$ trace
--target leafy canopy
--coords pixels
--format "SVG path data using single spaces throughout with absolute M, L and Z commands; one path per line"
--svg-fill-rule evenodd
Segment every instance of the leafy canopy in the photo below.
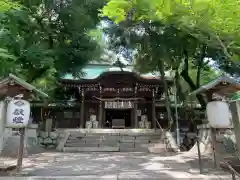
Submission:
M 217 0 L 174 0 L 170 1 L 160 0 L 150 0 L 152 1 L 144 0 L 110 0 L 106 6 L 102 9 L 101 14 L 102 16 L 106 16 L 118 23 L 130 18 L 133 22 L 146 20 L 153 21 L 160 20 L 168 24 L 173 24 L 177 27 L 185 30 L 210 46 L 216 47 L 216 46 L 224 50 L 226 56 L 234 61 L 239 57 L 240 35 L 240 20 L 239 22 L 240 15 L 239 11 L 240 7 L 240 0 L 234 0 L 223 1 Z
M 81 69 L 90 61 L 98 57 L 101 52 L 101 48 L 97 40 L 93 39 L 89 32 L 96 28 L 96 26 L 100 21 L 98 9 L 103 7 L 105 0 L 70 0 L 62 1 L 22 0 L 15 0 L 11 2 L 19 4 L 20 8 L 15 9 L 9 8 L 4 14 L 1 24 L 2 30 L 0 34 L 1 43 L 0 48 L 7 49 L 8 52 L 16 58 L 14 59 L 7 58 L 2 67 L 8 71 L 0 72 L 2 76 L 10 72 L 20 76 L 21 76 L 29 82 L 34 84 L 48 91 L 54 89 L 55 86 L 58 79 L 68 73 L 70 73 L 74 76 L 81 76 Z M 13 64 L 9 70 L 9 63 Z

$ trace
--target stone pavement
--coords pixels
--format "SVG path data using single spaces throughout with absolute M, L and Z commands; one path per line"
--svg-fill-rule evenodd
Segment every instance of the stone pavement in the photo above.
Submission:
M 209 159 L 204 159 L 203 163 L 205 175 L 200 175 L 198 168 L 198 161 L 197 157 L 188 157 L 183 154 L 169 156 L 156 154 L 138 153 L 64 153 L 51 152 L 47 153 L 36 154 L 24 159 L 24 163 L 23 172 L 26 177 L 18 177 L 21 179 L 29 179 L 29 178 L 38 180 L 43 179 L 83 179 L 109 179 L 113 180 L 133 179 L 196 179 L 222 179 L 227 180 L 232 178 L 229 173 L 213 169 L 213 164 Z M 12 179 L 17 179 L 19 178 L 8 177 Z M 9 178 L 3 177 L 2 178 L 7 180 Z

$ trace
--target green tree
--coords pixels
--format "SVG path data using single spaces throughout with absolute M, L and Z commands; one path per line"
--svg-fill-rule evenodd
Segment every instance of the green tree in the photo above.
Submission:
M 171 16 L 171 24 L 169 19 L 159 18 L 159 13 L 151 11 L 155 6 L 152 7 L 152 3 L 159 3 L 154 1 L 126 1 L 122 0 L 118 1 L 112 0 L 102 9 L 102 15 L 107 17 L 117 23 L 118 25 L 108 29 L 106 32 L 110 34 L 112 42 L 115 46 L 125 46 L 129 48 L 136 48 L 137 52 L 135 62 L 136 60 L 137 68 L 141 71 L 159 71 L 163 79 L 165 75 L 164 70 L 174 70 L 176 82 L 179 97 L 183 102 L 186 98 L 186 95 L 184 94 L 182 86 L 183 84 L 181 79 L 184 79 L 187 83 L 191 90 L 197 89 L 201 84 L 202 75 L 208 74 L 208 80 L 211 80 L 218 75 L 213 71 L 205 60 L 205 56 L 214 59 L 212 60 L 218 59 L 224 54 L 223 50 L 211 46 L 206 42 L 200 39 L 179 26 L 178 25 L 178 21 L 174 21 L 174 16 Z M 168 96 L 166 99 L 166 105 L 168 113 L 168 119 L 171 120 L 171 115 Z M 203 108 L 205 105 L 205 99 L 200 94 L 197 97 Z M 167 5 L 162 13 L 166 16 L 168 10 Z M 164 82 L 165 92 L 167 94 L 167 88 L 166 81 Z
M 3 13 L 11 9 L 14 9 L 15 7 L 15 9 L 20 7 L 18 3 L 15 3 L 9 0 L 1 0 L 0 3 L 0 13 Z
M 121 23 L 127 19 L 136 22 L 145 20 L 150 21 L 161 21 L 167 25 L 173 25 L 183 31 L 185 31 L 195 37 L 204 44 L 209 47 L 216 48 L 223 52 L 219 58 L 219 63 L 223 69 L 229 72 L 238 74 L 239 70 L 240 39 L 239 30 L 240 24 L 239 20 L 240 16 L 239 12 L 240 4 L 238 0 L 221 1 L 217 0 L 194 1 L 188 0 L 174 0 L 170 1 L 160 0 L 154 0 L 150 1 L 142 0 L 134 0 L 130 1 L 126 0 L 110 0 L 106 6 L 102 9 L 102 15 L 106 16 L 113 20 L 117 23 Z
M 77 0 L 57 1 L 48 1 L 34 0 L 30 1 L 26 0 L 13 0 L 22 7 L 17 9 L 10 9 L 6 12 L 1 22 L 2 29 L 1 38 L 1 47 L 7 49 L 9 53 L 10 53 L 16 57 L 13 68 L 4 73 L 12 72 L 23 77 L 29 82 L 34 84 L 45 90 L 53 90 L 55 87 L 58 79 L 67 73 L 71 73 L 75 76 L 81 76 L 81 70 L 89 61 L 94 59 L 99 56 L 101 52 L 101 48 L 97 40 L 93 39 L 89 32 L 95 29 L 100 20 L 98 16 L 98 9 L 103 7 L 104 3 L 104 0 L 85 0 L 81 1 Z
M 160 22 L 167 27 L 172 27 L 176 29 L 180 32 L 182 37 L 187 37 L 186 35 L 199 44 L 197 51 L 202 51 L 201 55 L 203 57 L 198 59 L 194 64 L 198 65 L 198 74 L 197 87 L 194 87 L 188 76 L 187 69 L 182 74 L 189 83 L 193 89 L 197 88 L 199 84 L 201 68 L 205 63 L 203 63 L 204 56 L 212 57 L 214 61 L 216 61 L 220 68 L 221 68 L 229 73 L 235 74 L 239 74 L 240 67 L 239 64 L 234 62 L 234 56 L 236 60 L 238 53 L 239 46 L 235 46 L 239 43 L 239 32 L 239 15 L 238 11 L 239 3 L 238 1 L 224 1 L 224 3 L 219 1 L 181 1 L 175 0 L 171 1 L 153 0 L 154 1 L 136 0 L 131 1 L 123 0 L 112 0 L 102 9 L 102 15 L 108 17 L 115 22 L 119 24 L 119 26 L 126 26 L 129 24 L 148 24 L 148 22 Z M 184 46 L 178 50 L 178 52 L 174 46 L 173 48 L 180 58 L 185 56 L 185 59 L 192 58 L 193 54 L 189 54 L 192 48 L 195 56 L 196 51 L 196 43 L 192 43 L 194 48 L 189 47 L 185 49 L 184 45 L 189 43 L 189 38 L 185 39 L 181 38 L 179 43 Z M 226 50 L 224 44 L 221 44 L 228 39 L 228 49 Z M 189 67 L 186 60 L 185 62 L 185 70 Z M 176 34 L 170 34 L 173 38 L 174 41 Z M 229 52 L 234 55 L 229 57 Z M 175 44 L 179 44 L 176 40 Z

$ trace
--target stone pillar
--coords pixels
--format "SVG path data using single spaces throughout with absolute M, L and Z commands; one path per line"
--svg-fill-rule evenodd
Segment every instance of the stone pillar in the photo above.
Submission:
M 38 124 L 29 124 L 27 128 L 26 127 L 25 136 L 25 147 L 27 148 L 28 152 L 32 152 L 36 153 L 38 151 L 37 144 L 37 139 L 38 141 L 37 136 Z M 51 136 L 51 130 L 49 127 L 50 132 L 46 133 L 49 135 L 47 136 Z M 49 126 L 51 126 L 50 124 Z
M 230 108 L 232 115 L 232 121 L 235 134 L 236 138 L 236 143 L 238 151 L 238 154 L 240 154 L 240 100 L 236 101 L 235 101 L 230 104 Z
M 83 89 L 79 92 L 81 92 L 81 100 L 80 115 L 80 128 L 84 128 L 84 104 L 85 100 L 84 93 L 84 89 Z
M 53 121 L 52 118 L 48 118 L 44 121 L 46 121 L 45 124 L 45 133 L 46 131 L 49 137 L 50 135 L 50 134 L 52 131 L 52 125 Z

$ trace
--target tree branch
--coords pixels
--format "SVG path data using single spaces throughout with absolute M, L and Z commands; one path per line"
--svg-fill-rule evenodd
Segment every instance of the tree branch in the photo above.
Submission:
M 201 71 L 204 64 L 203 61 L 204 63 L 204 57 L 205 59 L 207 46 L 205 43 L 202 47 L 201 52 L 201 56 L 199 60 L 198 61 L 197 73 L 196 82 L 196 88 L 199 88 L 201 83 L 200 84 Z

